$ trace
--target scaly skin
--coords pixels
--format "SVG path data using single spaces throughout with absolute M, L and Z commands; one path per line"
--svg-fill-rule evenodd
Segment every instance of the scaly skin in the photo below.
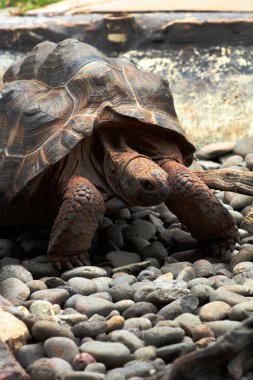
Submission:
M 93 184 L 83 177 L 79 176 L 75 176 L 70 178 L 64 191 L 62 204 L 53 226 L 49 242 L 48 253 L 55 266 L 59 269 L 65 268 L 70 269 L 76 266 L 89 265 L 90 263 L 87 251 L 90 248 L 92 239 L 99 224 L 103 217 L 105 210 L 104 201 L 100 193 Z
M 224 255 L 227 250 L 233 251 L 235 244 L 238 240 L 238 230 L 232 217 L 227 210 L 215 196 L 211 190 L 192 172 L 184 166 L 174 161 L 168 160 L 160 165 L 169 175 L 169 180 L 170 194 L 165 202 L 168 208 L 172 211 L 187 228 L 194 238 L 205 244 L 202 244 L 208 248 L 208 253 Z

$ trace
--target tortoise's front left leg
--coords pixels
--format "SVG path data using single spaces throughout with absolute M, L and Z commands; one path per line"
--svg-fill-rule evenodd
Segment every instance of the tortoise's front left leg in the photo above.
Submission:
M 170 194 L 165 202 L 167 206 L 179 219 L 187 228 L 194 238 L 204 243 L 208 248 L 210 254 L 223 254 L 228 250 L 233 251 L 235 244 L 238 240 L 238 229 L 231 215 L 216 197 L 213 193 L 194 173 L 184 166 L 174 161 L 166 161 L 161 166 L 169 175 L 169 182 Z
M 58 269 L 66 268 L 70 270 L 73 266 L 90 265 L 89 257 L 87 252 L 91 245 L 91 242 L 97 228 L 104 215 L 105 209 L 104 201 L 101 194 L 93 184 L 82 176 L 74 176 L 68 181 L 63 194 L 63 200 L 59 212 L 52 229 L 49 243 L 48 252 L 50 258 Z

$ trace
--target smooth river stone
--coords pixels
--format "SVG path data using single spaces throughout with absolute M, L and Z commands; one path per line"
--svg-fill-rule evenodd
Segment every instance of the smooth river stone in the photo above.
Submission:
M 87 352 L 97 359 L 96 360 L 105 364 L 107 368 L 113 368 L 122 366 L 131 359 L 131 353 L 127 347 L 120 343 L 116 343 L 96 341 L 88 341 L 80 346 L 80 352 Z
M 65 304 L 64 308 L 70 307 L 83 314 L 87 315 L 88 318 L 95 314 L 100 314 L 98 315 L 106 316 L 110 314 L 115 308 L 113 303 L 104 299 L 98 297 L 90 296 L 75 295 L 71 297 L 70 297 Z

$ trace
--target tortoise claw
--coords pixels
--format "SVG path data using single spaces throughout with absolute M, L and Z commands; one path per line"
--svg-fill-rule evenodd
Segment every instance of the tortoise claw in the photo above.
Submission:
M 74 267 L 90 265 L 89 257 L 88 253 L 82 253 L 78 254 L 74 253 L 76 254 L 66 254 L 63 256 L 56 256 L 58 257 L 51 256 L 51 260 L 53 261 L 53 265 L 59 270 L 69 270 L 74 268 Z

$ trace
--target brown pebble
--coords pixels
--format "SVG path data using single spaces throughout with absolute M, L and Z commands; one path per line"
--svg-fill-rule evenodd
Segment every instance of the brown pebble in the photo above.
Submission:
M 208 346 L 210 344 L 216 341 L 217 340 L 213 337 L 205 337 L 207 338 L 203 338 L 195 342 L 199 348 L 204 348 Z
M 76 355 L 74 359 L 74 365 L 73 365 L 75 370 L 78 371 L 84 370 L 88 364 L 91 364 L 96 362 L 96 360 L 93 356 L 88 353 L 83 352 Z
M 207 338 L 214 337 L 214 335 L 210 328 L 205 324 L 200 324 L 202 325 L 197 326 L 193 329 L 192 336 L 193 341 L 198 341 L 204 338 Z
M 108 333 L 113 331 L 116 330 L 122 329 L 124 326 L 125 320 L 122 316 L 116 315 L 118 316 L 114 316 L 107 321 L 107 325 L 106 332 Z
M 226 303 L 222 301 L 213 301 L 201 307 L 199 314 L 200 319 L 203 321 L 214 321 L 221 320 L 225 319 L 228 315 L 230 310 L 231 310 L 231 306 Z

